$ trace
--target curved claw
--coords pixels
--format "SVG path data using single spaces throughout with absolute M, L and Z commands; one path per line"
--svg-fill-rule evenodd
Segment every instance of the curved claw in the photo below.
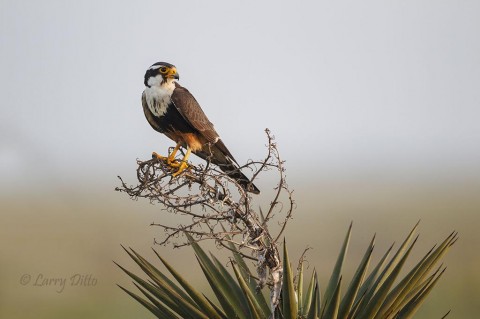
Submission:
M 181 174 L 184 170 L 188 168 L 190 166 L 184 161 L 183 160 L 180 164 L 179 168 L 178 169 L 175 173 L 172 174 L 173 177 L 176 177 Z
M 152 159 L 155 159 L 163 161 L 167 161 L 169 159 L 166 157 L 162 156 L 155 152 L 152 152 Z
M 169 158 L 167 158 L 166 163 L 167 161 L 167 165 L 173 168 L 179 168 L 181 165 L 181 163 L 174 159 L 172 160 Z
M 187 151 L 184 157 L 180 162 L 175 159 L 175 156 L 180 147 L 180 143 L 177 143 L 177 144 L 173 150 L 169 155 L 170 156 L 166 157 L 160 155 L 155 152 L 152 153 L 152 158 L 155 159 L 162 161 L 172 168 L 176 168 L 177 170 L 176 172 L 172 174 L 173 178 L 179 175 L 190 166 L 187 164 L 187 160 L 191 153 L 191 149 L 187 146 Z
M 175 159 L 170 156 L 168 157 L 162 156 L 155 152 L 152 152 L 152 159 L 156 159 L 160 161 L 164 162 L 170 167 L 175 168 L 179 168 L 181 165 L 182 164 Z

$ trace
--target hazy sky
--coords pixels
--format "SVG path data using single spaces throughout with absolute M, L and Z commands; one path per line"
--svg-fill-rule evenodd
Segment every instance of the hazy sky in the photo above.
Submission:
M 275 134 L 291 174 L 305 176 L 310 168 L 309 179 L 327 175 L 367 171 L 416 175 L 420 172 L 457 177 L 480 173 L 480 1 L 239 1 L 235 3 L 223 1 L 21 1 L 0 0 L 0 119 L 0 172 L 4 187 L 22 188 L 28 180 L 68 182 L 95 174 L 100 182 L 112 183 L 116 175 L 132 169 L 136 158 L 148 158 L 151 151 L 164 152 L 173 143 L 151 129 L 144 117 L 140 101 L 145 70 L 156 61 L 166 61 L 177 65 L 182 84 L 194 94 L 239 162 L 263 156 L 265 142 L 263 130 L 268 126 Z

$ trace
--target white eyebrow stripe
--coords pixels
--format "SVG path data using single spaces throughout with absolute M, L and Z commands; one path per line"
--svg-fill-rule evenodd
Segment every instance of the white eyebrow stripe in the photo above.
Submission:
M 149 70 L 152 70 L 157 69 L 163 66 L 161 65 L 154 65 L 150 67 Z

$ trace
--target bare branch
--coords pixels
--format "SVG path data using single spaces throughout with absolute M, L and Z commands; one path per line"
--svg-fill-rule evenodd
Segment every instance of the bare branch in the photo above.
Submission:
M 145 161 L 137 160 L 137 185 L 128 186 L 120 176 L 121 186 L 115 190 L 128 194 L 132 199 L 144 198 L 153 203 L 161 204 L 163 213 L 179 215 L 179 225 L 169 225 L 153 222 L 152 226 L 160 227 L 163 231 L 163 239 L 154 243 L 161 245 L 171 244 L 176 248 L 191 245 L 185 234 L 191 235 L 195 242 L 210 240 L 215 242 L 218 246 L 232 250 L 231 243 L 241 256 L 256 262 L 258 289 L 262 289 L 266 285 L 270 286 L 272 308 L 278 304 L 281 285 L 281 260 L 277 246 L 295 207 L 293 193 L 286 184 L 284 164 L 280 157 L 273 135 L 266 128 L 267 142 L 267 153 L 264 159 L 256 161 L 251 160 L 238 169 L 249 169 L 253 174 L 252 183 L 264 172 L 276 172 L 279 181 L 274 188 L 274 196 L 266 210 L 266 216 L 261 214 L 261 207 L 258 212 L 252 208 L 253 198 L 242 186 L 216 167 L 208 162 L 204 165 L 195 166 L 190 165 L 188 169 L 176 177 L 171 176 L 176 170 L 165 162 L 155 158 Z M 269 226 L 274 221 L 278 224 L 276 228 L 280 228 L 276 234 L 272 234 Z M 289 205 L 284 205 L 284 201 Z

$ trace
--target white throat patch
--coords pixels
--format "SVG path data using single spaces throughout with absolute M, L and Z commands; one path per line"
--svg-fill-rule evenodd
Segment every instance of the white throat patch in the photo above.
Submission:
M 145 95 L 146 102 L 150 110 L 155 116 L 159 117 L 163 116 L 167 112 L 167 108 L 171 101 L 171 96 L 175 88 L 175 84 L 173 79 L 168 79 L 166 82 L 162 82 L 162 78 L 160 74 L 159 76 L 149 78 L 148 83 L 151 87 L 146 87 L 144 91 Z

